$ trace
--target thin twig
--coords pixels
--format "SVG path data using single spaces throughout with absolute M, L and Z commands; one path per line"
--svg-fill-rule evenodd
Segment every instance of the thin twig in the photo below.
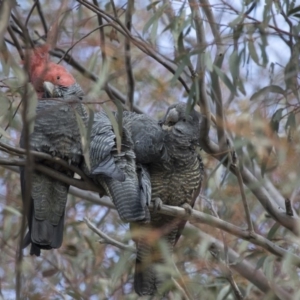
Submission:
M 15 16 L 12 12 L 11 15 L 11 16 L 14 21 L 18 26 L 20 28 L 23 35 L 24 41 L 26 45 L 27 48 L 29 48 L 29 46 L 34 47 L 34 44 L 28 32 L 28 29 L 22 24 L 21 20 L 22 20 L 20 16 L 19 15 Z M 11 27 L 14 29 L 14 28 L 12 25 Z M 17 13 L 17 11 L 14 12 Z
M 37 4 L 37 2 L 35 2 L 31 8 L 26 19 L 24 26 L 27 27 L 28 25 L 29 20 L 32 13 L 34 9 Z
M 63 60 L 65 59 L 66 55 L 68 55 L 69 52 L 79 43 L 84 39 L 94 32 L 98 30 L 99 29 L 103 29 L 105 27 L 111 25 L 109 24 L 103 24 L 105 25 L 101 25 L 92 30 L 81 38 L 74 43 L 73 43 L 71 47 L 66 51 L 65 52 L 58 62 L 58 64 Z
M 225 260 L 224 268 L 222 264 L 221 263 L 221 268 L 225 276 L 230 284 L 235 296 L 237 300 L 243 299 L 244 298 L 235 281 L 232 275 L 232 273 L 230 267 L 228 253 L 228 247 L 225 234 L 221 229 L 220 232 L 222 237 L 224 248 L 224 262 Z M 211 209 L 216 218 L 217 217 L 219 220 L 220 218 L 212 203 L 210 203 Z M 220 257 L 218 257 L 218 260 L 220 260 Z
M 127 245 L 116 240 L 107 235 L 94 226 L 86 216 L 84 219 L 83 219 L 87 226 L 98 235 L 106 242 L 104 243 L 110 244 L 119 248 L 123 250 L 129 251 L 135 253 L 136 251 L 137 250 L 133 247 L 129 245 Z
M 107 14 L 106 12 L 90 3 L 82 0 L 77 0 L 77 1 L 91 10 L 97 14 L 100 14 L 110 25 L 124 36 L 130 38 L 131 42 L 143 52 L 151 57 L 157 61 L 173 74 L 175 74 L 176 70 L 173 66 L 171 66 L 168 60 L 158 53 L 150 46 L 145 42 L 134 38 L 127 28 L 123 25 L 121 21 Z M 181 83 L 188 94 L 190 89 L 184 79 L 179 75 L 178 79 Z
M 110 0 L 111 5 L 113 10 L 114 16 L 115 18 L 119 18 L 118 17 L 116 9 L 114 2 L 114 0 Z
M 286 214 L 290 216 L 293 216 L 293 212 L 290 199 L 288 198 L 285 199 Z
M 22 104 L 22 101 L 20 101 L 15 110 L 12 116 L 8 122 L 5 128 L 4 127 L 5 132 L 9 127 L 11 124 L 11 123 L 14 119 L 18 111 Z M 1 135 L 0 138 L 2 137 Z
M 172 277 L 172 281 L 177 290 L 179 290 L 183 297 L 183 299 L 190 300 L 192 300 L 192 298 L 188 296 L 188 295 L 183 287 L 181 287 L 181 285 L 173 278 Z
M 35 1 L 37 5 L 38 14 L 39 14 L 43 27 L 44 31 L 44 33 L 46 36 L 48 32 L 48 28 L 43 12 L 41 8 L 40 2 L 39 0 L 35 0 Z
M 30 150 L 29 152 L 33 157 L 45 160 L 47 160 L 60 165 L 67 169 L 68 169 L 76 173 L 81 177 L 86 180 L 87 180 L 87 176 L 78 168 L 72 165 L 71 165 L 66 161 L 58 157 L 54 157 L 49 154 L 42 152 L 41 152 Z M 7 150 L 8 153 L 18 155 L 27 155 L 26 151 L 22 148 L 11 146 L 5 143 L 0 141 L 0 146 L 2 151 Z
M 130 111 L 133 111 L 134 95 L 135 84 L 132 70 L 131 59 L 130 38 L 128 37 L 126 38 L 125 39 L 125 63 L 127 74 L 127 107 L 128 105 Z M 125 23 L 127 28 L 130 33 L 131 31 L 132 14 L 134 7 L 134 0 L 128 0 L 127 5 L 127 7 L 125 17 Z
M 277 1 L 279 0 L 275 1 L 277 5 L 280 9 L 280 13 L 283 17 L 289 26 L 290 32 L 289 38 L 288 45 L 291 51 L 292 54 L 294 50 L 293 48 L 294 46 L 293 39 L 293 29 L 294 27 L 292 22 L 291 21 L 285 13 L 280 2 L 281 1 Z
M 69 54 L 67 54 L 64 59 L 68 64 L 72 66 L 84 76 L 96 82 L 98 78 L 95 74 L 91 72 L 80 64 Z M 108 96 L 112 99 L 114 99 L 114 97 L 123 103 L 125 109 L 128 110 L 128 109 L 125 104 L 126 102 L 126 97 L 118 90 L 110 84 L 106 83 L 104 86 L 104 90 L 107 92 Z M 51 50 L 50 53 L 56 57 L 61 58 L 65 51 L 59 48 L 55 48 L 56 51 Z M 136 106 L 134 106 L 134 111 L 138 113 L 142 113 L 142 110 Z
M 21 271 L 23 255 L 22 246 L 25 231 L 26 217 L 28 214 L 29 207 L 31 199 L 32 178 L 33 164 L 33 159 L 30 153 L 29 124 L 27 118 L 27 112 L 29 105 L 30 96 L 28 92 L 28 84 L 26 84 L 24 88 L 24 93 L 22 99 L 22 104 L 23 108 L 22 112 L 23 128 L 23 144 L 25 149 L 26 157 L 24 173 L 24 178 L 26 178 L 25 185 L 25 190 L 23 193 L 24 197 L 23 202 L 23 212 L 21 224 L 21 231 L 19 245 L 19 249 L 17 258 L 16 269 L 16 299 L 21 299 L 21 289 L 22 285 L 21 280 Z M 29 54 L 26 50 L 25 57 L 26 55 L 25 64 L 25 69 L 28 70 Z
M 244 208 L 246 216 L 248 227 L 248 231 L 249 229 L 250 233 L 254 232 L 254 230 L 253 223 L 252 223 L 250 211 L 246 196 L 243 183 L 243 179 L 241 175 L 241 173 L 238 167 L 237 166 L 232 164 L 231 166 L 234 166 L 236 175 L 237 177 L 240 190 L 242 198 Z
M 99 186 L 94 184 L 93 181 L 87 178 L 85 181 L 74 178 L 69 177 L 62 173 L 42 164 L 35 163 L 33 167 L 32 165 L 32 170 L 35 170 L 67 184 L 72 185 L 84 190 L 96 191 L 102 195 L 105 193 L 103 189 Z M 11 159 L 7 158 L 1 159 L 0 157 L 0 165 L 5 166 L 18 166 L 23 167 L 27 164 L 25 159 Z
M 297 34 L 291 34 L 291 33 L 281 29 L 278 27 L 268 24 L 267 23 L 267 27 L 268 27 L 274 30 L 278 33 L 286 34 L 288 36 L 296 37 L 297 39 Z M 234 8 L 228 1 L 222 0 L 221 0 L 224 5 L 228 7 L 238 15 L 241 15 L 241 12 Z M 256 25 L 259 25 L 263 23 L 264 22 L 259 21 L 253 17 L 252 17 L 247 14 L 243 14 L 245 18 L 247 18 L 254 21 Z
M 12 30 L 11 26 L 8 26 L 7 28 L 8 32 L 10 35 L 13 41 L 14 45 L 17 49 L 19 53 L 21 59 L 24 60 L 24 54 L 21 46 L 18 40 L 15 35 L 13 30 Z
M 272 19 L 274 23 L 275 27 L 278 27 L 277 22 L 274 11 L 274 9 L 275 8 L 271 7 Z M 288 40 L 286 40 L 282 34 L 283 33 L 278 32 L 280 33 L 278 33 L 280 38 L 290 47 L 290 44 Z
M 106 52 L 105 39 L 104 28 L 100 26 L 104 25 L 103 24 L 102 16 L 98 15 L 97 14 L 99 28 L 100 36 L 100 45 L 102 56 L 102 64 L 105 64 L 106 62 Z M 97 0 L 93 0 L 94 5 L 98 7 L 99 7 L 98 2 Z

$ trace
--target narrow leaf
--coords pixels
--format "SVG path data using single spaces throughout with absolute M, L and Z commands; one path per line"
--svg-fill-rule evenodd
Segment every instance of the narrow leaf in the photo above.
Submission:
M 256 270 L 260 269 L 263 265 L 265 260 L 266 260 L 267 256 L 266 254 L 265 256 L 261 257 L 258 261 L 256 265 L 256 269 L 255 267 Z
M 22 216 L 21 212 L 19 211 L 15 208 L 11 206 L 4 206 L 3 209 L 4 210 L 11 213 L 12 214 L 18 216 Z
M 286 131 L 288 128 L 295 129 L 296 129 L 296 121 L 295 114 L 292 112 L 291 112 L 288 117 L 285 127 Z
M 270 122 L 270 126 L 273 132 L 277 132 L 278 134 L 279 126 L 282 116 L 283 108 L 281 108 L 277 110 L 276 111 L 273 115 Z
M 157 36 L 158 24 L 158 19 L 156 19 L 153 23 L 152 25 L 150 38 L 152 43 L 154 44 L 156 40 Z
M 251 57 L 254 61 L 256 64 L 260 66 L 259 59 L 258 55 L 257 54 L 254 44 L 255 43 L 251 40 L 249 40 L 248 43 L 248 49 Z
M 236 89 L 235 87 L 230 80 L 226 74 L 219 68 L 215 65 L 213 65 L 213 67 L 214 69 L 217 74 L 228 88 L 233 94 L 236 94 Z
M 160 0 L 159 1 L 155 1 L 150 4 L 146 6 L 147 11 L 148 11 L 156 6 L 156 4 L 157 4 L 162 1 L 160 1 Z
M 27 108 L 28 108 L 26 117 L 28 122 L 29 122 L 29 133 L 32 133 L 34 129 L 34 123 L 35 125 L 34 119 L 35 121 L 37 102 L 38 102 L 37 95 L 32 85 L 31 84 L 27 84 L 27 99 L 28 103 L 27 104 Z
M 116 119 L 112 112 L 110 110 L 106 105 L 103 105 L 103 108 L 111 122 L 116 138 L 117 150 L 119 154 L 121 150 L 121 137 L 117 120 Z
M 233 81 L 236 81 L 239 75 L 239 58 L 238 53 L 235 49 L 230 56 L 229 61 L 230 70 L 232 77 Z
M 0 128 L 0 136 L 3 136 L 8 139 L 11 139 L 10 135 L 1 127 Z
M 85 162 L 89 170 L 91 167 L 90 163 L 89 150 L 89 145 L 87 135 L 87 129 L 81 117 L 78 113 L 79 112 L 75 111 L 75 115 L 81 138 L 81 142 L 83 155 L 85 160 Z
M 280 224 L 276 222 L 275 223 L 271 228 L 267 236 L 267 237 L 270 241 L 274 236 L 276 232 L 280 226 Z
M 213 63 L 211 57 L 211 55 L 209 51 L 206 51 L 204 55 L 205 65 L 208 71 L 209 70 L 211 73 L 213 70 Z
M 165 4 L 159 8 L 157 10 L 155 14 L 148 20 L 143 29 L 143 36 L 153 24 L 155 21 L 158 22 L 158 20 L 161 16 L 163 14 L 164 10 L 168 4 L 167 3 Z
M 289 16 L 294 14 L 298 12 L 300 12 L 300 6 L 298 6 L 288 11 L 287 15 Z
M 6 114 L 10 108 L 11 104 L 10 100 L 6 95 L 6 94 L 0 91 L 0 116 L 2 116 Z
M 270 93 L 275 93 L 283 95 L 285 95 L 285 91 L 279 86 L 275 85 L 272 85 L 265 87 L 256 92 L 251 96 L 250 101 L 254 100 L 262 96 L 265 96 L 265 94 Z
M 175 84 L 181 74 L 186 66 L 188 65 L 189 61 L 189 55 L 185 55 L 184 57 L 183 55 L 182 61 L 178 67 L 175 73 L 170 82 L 171 86 Z

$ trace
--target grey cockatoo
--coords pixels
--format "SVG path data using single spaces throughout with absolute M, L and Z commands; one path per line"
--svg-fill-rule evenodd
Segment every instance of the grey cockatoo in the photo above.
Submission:
M 157 127 L 157 122 L 147 117 L 137 116 L 135 121 L 131 116 L 132 138 L 134 143 L 137 160 L 143 159 L 148 169 L 151 180 L 151 198 L 157 208 L 162 204 L 185 207 L 188 211 L 193 206 L 200 191 L 203 173 L 203 166 L 201 158 L 195 150 L 198 145 L 200 130 L 200 114 L 193 110 L 187 115 L 186 110 L 186 105 L 181 102 L 170 107 L 160 123 L 162 127 Z M 170 282 L 170 276 L 159 271 L 157 267 L 163 264 L 165 260 L 159 245 L 161 241 L 166 241 L 168 256 L 172 254 L 174 246 L 178 240 L 187 221 L 179 220 L 174 217 L 160 214 L 156 210 L 151 212 L 151 224 L 139 224 L 138 229 L 141 235 L 135 238 L 137 253 L 134 282 L 134 287 L 137 294 L 144 295 L 164 294 L 168 289 Z M 150 140 L 154 141 L 152 145 L 148 144 Z M 136 229 L 133 223 L 132 230 Z M 152 236 L 160 236 L 156 239 Z M 145 123 L 143 119 L 148 119 Z M 140 231 L 144 227 L 144 232 Z
M 50 154 L 63 159 L 75 166 L 79 166 L 82 160 L 81 136 L 77 122 L 75 112 L 82 118 L 84 124 L 87 124 L 87 115 L 84 107 L 77 95 L 83 94 L 79 85 L 74 83 L 69 86 L 60 86 L 56 90 L 56 94 L 53 94 L 54 86 L 48 82 L 44 83 L 45 94 L 48 98 L 52 97 L 60 99 L 39 99 L 36 110 L 36 117 L 33 131 L 30 135 L 30 148 L 33 150 Z M 25 237 L 23 246 L 25 247 L 31 244 L 30 254 L 39 256 L 41 249 L 60 248 L 63 239 L 64 217 L 69 185 L 61 182 L 35 170 L 32 175 L 32 185 L 30 199 L 30 203 L 23 203 L 27 207 L 28 215 L 27 214 L 29 231 Z M 57 164 L 50 162 L 41 162 L 70 177 L 74 175 L 72 171 L 63 168 Z M 25 192 L 26 180 L 24 168 L 20 168 L 20 176 L 23 202 L 25 198 Z M 24 137 L 22 132 L 20 142 L 21 147 L 24 147 Z

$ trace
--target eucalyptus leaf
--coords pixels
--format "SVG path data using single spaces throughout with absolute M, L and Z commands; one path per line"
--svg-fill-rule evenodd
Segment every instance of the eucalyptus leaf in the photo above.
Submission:
M 251 96 L 250 101 L 256 100 L 258 98 L 264 96 L 269 93 L 276 93 L 278 94 L 285 95 L 285 91 L 279 86 L 275 85 L 271 85 L 266 87 L 265 87 L 256 92 Z
M 112 270 L 111 279 L 113 284 L 116 284 L 117 280 L 120 278 L 123 273 L 127 272 L 128 265 L 131 260 L 132 262 L 133 257 L 131 252 L 127 251 L 123 251 L 122 254 L 123 255 L 120 255 L 119 261 L 115 264 L 113 269 Z
M 280 225 L 279 223 L 275 222 L 274 225 L 273 225 L 268 233 L 267 238 L 270 240 L 273 238 L 277 230 L 279 229 Z
M 300 12 L 300 6 L 298 6 L 288 11 L 287 15 L 290 16 L 290 15 L 294 15 L 299 12 Z
M 213 65 L 213 67 L 215 71 L 219 77 L 224 83 L 233 94 L 236 94 L 236 89 L 234 85 L 233 85 L 231 81 L 225 73 L 219 68 L 215 65 Z
M 36 114 L 36 109 L 38 101 L 36 92 L 31 84 L 27 83 L 27 88 L 23 90 L 25 91 L 23 92 L 27 91 L 27 95 L 23 94 L 23 96 L 25 96 L 27 100 L 27 112 L 26 116 L 27 120 L 29 123 L 29 133 L 32 133 L 34 129 L 34 122 Z
M 256 51 L 256 48 L 255 48 L 253 40 L 249 40 L 248 43 L 248 49 L 251 57 L 256 64 L 260 66 L 259 58 Z
M 10 135 L 1 127 L 0 128 L 0 137 L 4 136 L 5 138 L 10 139 L 11 139 Z
M 283 108 L 281 108 L 277 110 L 276 111 L 273 115 L 271 119 L 270 125 L 272 130 L 275 132 L 278 132 L 279 128 L 279 126 L 282 116 Z
M 155 1 L 150 4 L 146 6 L 147 11 L 148 11 L 156 6 L 156 4 L 160 3 L 162 1 L 158 0 L 160 1 Z
M 101 91 L 107 80 L 107 79 L 109 72 L 109 60 L 105 60 L 100 71 L 97 82 L 94 84 L 92 90 L 89 92 L 93 95 L 94 95 L 98 96 Z
M 256 265 L 255 269 L 258 270 L 262 267 L 265 261 L 268 256 L 266 255 L 265 255 L 261 257 L 258 261 Z
M 22 216 L 22 213 L 12 206 L 7 206 L 7 205 L 3 207 L 3 211 L 4 210 L 11 213 L 11 214 L 15 215 L 19 217 Z
M 285 127 L 286 131 L 288 128 L 295 129 L 296 129 L 296 118 L 294 112 L 291 112 L 288 117 L 287 120 Z
M 232 77 L 233 81 L 236 81 L 239 75 L 239 56 L 237 51 L 235 49 L 230 56 L 229 59 L 229 64 L 230 70 Z
M 117 121 L 115 117 L 108 107 L 105 105 L 103 105 L 103 108 L 111 122 L 116 138 L 117 150 L 119 154 L 121 150 L 121 135 L 119 130 L 119 126 Z
M 159 19 L 162 15 L 164 11 L 168 4 L 167 3 L 158 8 L 154 15 L 148 20 L 143 29 L 143 35 L 147 32 L 150 27 L 156 22 L 158 22 Z
M 90 170 L 91 167 L 89 153 L 89 145 L 88 141 L 89 139 L 87 133 L 87 129 L 80 115 L 75 110 L 75 115 L 81 138 L 81 142 L 83 155 L 85 160 L 85 162 L 89 170 Z
M 183 56 L 182 60 L 177 69 L 176 70 L 176 71 L 170 82 L 171 85 L 174 85 L 183 71 L 185 67 L 189 64 L 189 56 L 188 54 L 184 56 Z
M 6 115 L 9 110 L 11 106 L 11 104 L 10 100 L 6 95 L 6 94 L 0 91 L 0 116 Z
M 208 69 L 211 73 L 213 70 L 213 63 L 211 57 L 211 53 L 208 51 L 204 53 L 205 67 L 206 65 L 207 71 Z

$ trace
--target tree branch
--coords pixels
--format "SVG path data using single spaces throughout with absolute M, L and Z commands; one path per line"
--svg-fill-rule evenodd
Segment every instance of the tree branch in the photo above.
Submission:
M 82 170 L 72 165 L 71 165 L 66 161 L 58 157 L 54 157 L 48 154 L 41 152 L 30 150 L 29 153 L 34 157 L 40 159 L 47 160 L 56 164 L 58 164 L 62 166 L 67 169 L 68 169 L 76 173 L 83 179 L 88 182 L 91 180 L 86 176 Z M 11 146 L 7 144 L 0 141 L 0 150 L 1 150 L 13 155 L 27 155 L 26 150 L 13 146 Z M 5 161 L 2 161 L 2 164 L 6 164 L 6 163 L 11 165 L 9 160 Z
M 273 291 L 277 295 L 279 299 L 290 299 L 291 295 L 280 287 L 274 284 L 270 284 L 268 279 L 265 276 L 262 271 L 258 270 L 251 264 L 245 259 L 243 259 L 233 250 L 229 248 L 228 251 L 228 258 L 232 269 L 248 280 L 261 290 L 262 292 L 267 293 Z M 201 238 L 206 240 L 209 244 L 208 247 L 210 251 L 214 252 L 219 251 L 217 252 L 222 252 L 224 247 L 223 243 L 200 230 L 199 229 L 198 233 Z
M 196 210 L 192 209 L 191 215 L 186 213 L 185 209 L 176 206 L 172 206 L 162 205 L 161 209 L 157 211 L 158 213 L 172 216 L 177 217 L 183 219 L 188 219 L 193 222 L 204 224 L 217 228 L 221 229 L 231 234 L 248 241 L 254 244 L 263 248 L 273 254 L 281 258 L 287 255 L 290 255 L 292 263 L 295 265 L 300 266 L 300 257 L 287 251 L 269 240 L 260 235 L 255 233 L 249 234 L 249 232 L 234 225 L 217 218 Z M 72 181 L 71 182 L 72 178 L 68 178 L 66 182 L 72 184 L 77 187 L 76 188 L 70 187 L 70 193 L 81 198 L 83 198 L 93 203 L 109 207 L 114 209 L 114 206 L 111 201 L 108 201 L 104 198 L 100 198 L 90 192 L 86 192 L 78 190 L 77 188 L 87 188 L 84 184 L 82 186 L 78 184 L 79 180 Z M 42 168 L 38 165 L 35 166 L 40 169 L 38 170 L 50 176 L 53 175 L 56 179 L 59 172 L 52 170 L 54 172 L 48 173 L 47 170 L 48 168 L 43 166 Z M 8 168 L 11 170 L 18 172 L 18 169 Z M 152 203 L 149 208 L 153 209 Z M 65 175 L 60 178 L 66 177 Z M 2 163 L 0 160 L 0 166 Z
M 99 15 L 96 17 L 98 18 L 98 22 L 100 35 L 100 45 L 102 57 L 102 63 L 103 65 L 106 61 L 106 54 L 105 39 L 104 28 L 102 27 L 103 25 L 103 21 L 101 16 Z M 97 0 L 93 0 L 94 5 L 98 7 L 99 7 Z
M 48 31 L 48 27 L 43 13 L 41 7 L 40 1 L 39 0 L 35 0 L 37 4 L 37 8 L 38 12 L 39 15 L 43 26 L 45 36 L 46 34 L 47 36 Z
M 205 67 L 202 63 L 201 56 L 202 55 L 198 54 L 196 73 L 199 76 L 194 79 L 196 84 L 198 85 L 199 93 L 199 99 L 198 99 L 203 117 L 201 124 L 200 141 L 200 145 L 206 152 L 211 153 L 218 153 L 219 151 L 218 146 L 217 148 L 212 146 L 209 137 L 209 132 L 211 124 L 211 114 L 209 105 L 209 101 L 206 93 L 205 76 Z M 205 33 L 204 34 L 203 24 L 199 9 L 198 4 L 196 0 L 189 0 L 189 4 L 192 12 L 194 25 L 195 27 L 197 39 L 197 44 L 200 49 L 196 49 L 199 51 L 206 48 Z
M 86 216 L 84 219 L 84 221 L 89 228 L 99 236 L 101 237 L 101 242 L 100 240 L 101 244 L 103 239 L 104 241 L 104 243 L 113 245 L 114 246 L 121 249 L 122 250 L 129 251 L 135 253 L 136 251 L 137 250 L 133 247 L 129 245 L 124 244 L 112 238 L 101 231 L 92 224 Z
M 290 295 L 284 290 L 280 287 L 274 284 L 270 285 L 269 282 L 263 273 L 250 264 L 246 259 L 242 259 L 235 251 L 228 247 L 228 258 L 231 268 L 237 272 L 242 276 L 248 280 L 261 290 L 262 292 L 267 293 L 271 290 L 281 299 L 289 299 Z M 106 243 L 114 246 L 122 250 L 131 251 L 129 252 L 135 253 L 136 249 L 133 247 L 120 242 L 112 238 L 104 233 L 98 229 L 90 222 L 88 218 L 84 218 L 84 222 L 86 223 L 88 227 L 103 239 Z M 208 247 L 210 251 L 214 253 L 218 252 L 222 252 L 224 248 L 224 244 L 218 240 L 206 234 L 199 229 L 198 233 L 201 238 L 206 240 L 209 244 Z
M 244 166 L 241 171 L 241 176 L 244 183 L 250 190 L 253 194 L 259 201 L 267 212 L 272 218 L 283 226 L 288 229 L 296 235 L 299 235 L 300 221 L 299 217 L 295 214 L 292 216 L 287 216 L 284 209 L 284 202 L 282 202 L 282 207 L 278 206 L 278 204 L 273 202 L 271 197 L 267 190 L 251 172 Z M 211 149 L 213 153 L 207 152 L 213 155 L 217 159 L 226 167 L 228 167 L 228 158 L 223 156 L 228 154 L 219 155 L 222 153 L 214 152 L 219 148 L 214 142 L 210 142 Z M 229 169 L 235 176 L 237 176 L 235 168 L 233 164 L 230 164 Z
M 223 267 L 223 264 L 221 260 L 221 269 L 224 275 L 227 279 L 230 284 L 235 296 L 237 300 L 243 299 L 243 297 L 232 275 L 232 274 L 228 257 L 228 246 L 226 241 L 226 237 L 225 233 L 221 230 L 220 231 L 224 246 L 224 259 L 225 263 Z M 220 218 L 217 212 L 214 208 L 213 202 L 209 202 L 211 207 L 210 207 L 213 214 L 216 218 L 220 219 Z M 221 258 L 222 257 L 216 256 L 216 257 L 220 262 Z M 211 251 L 212 255 L 214 252 Z
M 248 225 L 248 229 L 250 232 L 251 235 L 254 231 L 253 223 L 252 223 L 250 211 L 246 196 L 244 189 L 243 180 L 240 171 L 236 165 L 232 164 L 233 167 L 234 165 L 235 171 L 236 177 L 237 177 L 240 190 L 242 198 L 242 200 L 246 216 L 246 218 Z

